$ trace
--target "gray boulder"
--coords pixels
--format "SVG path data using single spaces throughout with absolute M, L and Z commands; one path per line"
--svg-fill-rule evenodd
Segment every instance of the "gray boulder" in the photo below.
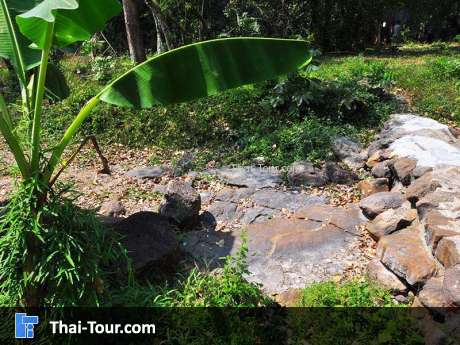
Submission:
M 327 185 L 328 179 L 323 170 L 316 168 L 312 163 L 304 161 L 293 162 L 288 171 L 287 177 L 290 184 L 294 186 L 322 186 Z
M 352 169 L 358 169 L 363 168 L 367 159 L 367 152 L 364 151 L 361 145 L 353 141 L 349 138 L 341 136 L 336 138 L 335 139 L 332 144 L 332 149 L 336 157 Z
M 342 184 L 347 185 L 352 184 L 360 178 L 354 173 L 341 167 L 338 163 L 328 162 L 325 164 L 325 173 L 327 178 L 331 183 Z
M 155 166 L 143 168 L 137 168 L 130 171 L 126 173 L 127 176 L 132 177 L 146 179 L 154 179 L 170 175 L 171 173 L 171 169 L 169 166 L 165 165 L 158 165 L 160 166 Z
M 391 160 L 387 160 L 385 161 L 377 163 L 373 168 L 372 167 L 371 173 L 374 177 L 379 178 L 387 178 L 391 177 L 391 172 L 390 165 L 392 162 Z
M 405 200 L 401 193 L 387 192 L 382 192 L 380 193 L 373 194 L 366 198 L 361 200 L 359 205 L 363 212 L 368 218 L 373 219 L 380 214 L 387 210 L 391 209 L 395 209 L 401 207 Z
M 180 180 L 173 180 L 168 183 L 165 196 L 165 201 L 160 206 L 160 214 L 165 217 L 170 219 L 182 229 L 191 229 L 199 223 L 199 215 L 201 207 L 201 198 L 199 193 L 190 185 Z
M 175 236 L 174 227 L 168 219 L 152 212 L 140 212 L 117 222 L 110 227 L 122 236 L 122 243 L 126 248 L 131 259 L 135 271 L 140 274 L 148 272 L 165 273 L 172 273 L 174 270 L 179 258 L 179 243 Z

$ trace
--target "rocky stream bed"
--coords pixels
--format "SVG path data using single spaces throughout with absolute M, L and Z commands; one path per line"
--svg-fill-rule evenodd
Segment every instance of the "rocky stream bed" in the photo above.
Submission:
M 145 159 L 135 157 L 126 165 L 121 158 L 111 166 L 112 175 L 94 175 L 94 168 L 75 174 L 75 167 L 65 175 L 74 176 L 75 185 L 85 185 L 81 192 L 94 196 L 79 199 L 81 206 L 98 209 L 105 222 L 126 236 L 124 241 L 138 271 L 163 269 L 174 270 L 174 264 L 183 256 L 209 268 L 219 267 L 222 257 L 238 252 L 245 235 L 248 246 L 248 280 L 261 284 L 262 288 L 283 304 L 290 305 L 297 291 L 311 283 L 366 275 L 393 291 L 396 300 L 405 303 L 412 299 L 414 306 L 429 308 L 446 320 L 451 310 L 458 310 L 460 300 L 460 132 L 436 121 L 413 114 L 394 114 L 367 149 L 347 138 L 337 138 L 334 143 L 334 153 L 340 163 L 328 162 L 322 168 L 301 160 L 284 170 L 268 166 L 210 168 L 201 172 L 172 177 L 174 173 L 169 165 L 149 166 Z M 460 334 L 460 321 L 457 314 L 455 321 L 447 321 L 449 333 Z M 1 180 L 3 196 L 7 196 L 11 178 L 6 176 Z

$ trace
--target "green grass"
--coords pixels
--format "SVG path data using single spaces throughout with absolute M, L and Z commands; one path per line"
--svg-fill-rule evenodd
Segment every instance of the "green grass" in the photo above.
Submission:
M 301 339 L 308 339 L 309 343 L 318 344 L 424 344 L 424 340 L 416 326 L 416 321 L 410 313 L 411 308 L 403 308 L 394 303 L 390 292 L 366 280 L 360 280 L 354 279 L 341 284 L 334 282 L 326 282 L 313 284 L 303 290 L 299 300 L 299 306 L 310 309 L 306 312 L 305 308 L 291 314 L 289 324 L 296 340 L 301 344 Z
M 115 142 L 137 147 L 155 146 L 164 152 L 163 156 L 170 156 L 176 151 L 197 151 L 197 168 L 204 167 L 208 161 L 215 160 L 221 164 L 250 163 L 257 157 L 264 156 L 269 163 L 276 165 L 286 165 L 298 159 L 323 160 L 332 158 L 331 141 L 336 135 L 348 135 L 366 141 L 370 137 L 368 133 L 380 125 L 394 108 L 392 102 L 382 102 L 372 91 L 372 86 L 359 82 L 365 77 L 357 73 L 349 78 L 324 77 L 312 86 L 306 78 L 292 78 L 277 84 L 272 82 L 241 88 L 191 103 L 145 110 L 121 109 L 102 104 L 84 124 L 81 136 L 95 134 L 106 143 Z M 85 57 L 70 57 L 60 61 L 73 93 L 69 98 L 60 103 L 50 105 L 45 113 L 45 123 L 46 137 L 56 140 L 83 104 L 102 86 L 100 74 L 100 61 L 92 63 Z M 111 70 L 122 71 L 130 67 L 127 59 L 114 59 L 108 62 L 116 67 Z M 370 74 L 375 78 L 387 77 L 376 66 L 377 74 L 368 64 L 364 64 Z M 289 88 L 288 92 L 278 91 L 283 87 Z M 311 101 L 306 99 L 313 96 Z M 96 64 L 96 68 L 90 66 Z
M 395 108 L 394 102 L 381 97 L 379 88 L 393 90 L 408 96 L 415 111 L 445 122 L 460 121 L 459 44 L 436 43 L 431 45 L 423 45 L 413 43 L 400 47 L 400 53 L 375 53 L 361 56 L 333 57 L 327 56 L 320 59 L 319 70 L 311 72 L 310 76 L 316 78 L 316 82 L 296 77 L 277 83 L 264 83 L 260 85 L 232 90 L 222 94 L 190 103 L 145 110 L 122 109 L 101 104 L 84 124 L 81 136 L 94 134 L 105 143 L 120 143 L 134 147 L 157 146 L 160 157 L 169 158 L 179 151 L 191 151 L 196 153 L 195 166 L 189 167 L 199 169 L 205 167 L 207 162 L 213 160 L 221 164 L 250 164 L 257 157 L 263 156 L 268 163 L 283 166 L 301 158 L 316 161 L 332 159 L 331 140 L 337 135 L 347 135 L 359 140 L 364 144 L 368 143 Z M 102 58 L 92 61 L 87 57 L 73 56 L 64 58 L 60 64 L 69 82 L 72 93 L 70 97 L 62 102 L 49 105 L 45 114 L 46 137 L 51 143 L 58 139 L 83 104 L 101 88 L 103 84 L 113 76 L 113 72 L 121 73 L 130 67 L 128 58 Z M 11 101 L 15 89 L 4 69 L 0 74 L 0 83 L 7 85 L 7 95 Z
M 455 121 L 457 125 L 460 124 L 460 89 L 458 83 L 460 79 L 460 44 L 437 43 L 429 45 L 411 43 L 400 48 L 400 53 L 395 55 L 381 54 L 374 54 L 366 56 L 352 57 L 327 58 L 323 61 L 322 70 L 317 73 L 328 78 L 353 74 L 367 63 L 379 62 L 386 65 L 387 72 L 391 74 L 394 82 L 393 89 L 403 94 L 409 98 L 414 111 L 441 121 Z
M 393 299 L 391 292 L 376 285 L 368 281 L 352 280 L 341 284 L 330 281 L 321 283 L 315 283 L 302 290 L 298 305 L 302 307 L 393 307 L 398 305 Z

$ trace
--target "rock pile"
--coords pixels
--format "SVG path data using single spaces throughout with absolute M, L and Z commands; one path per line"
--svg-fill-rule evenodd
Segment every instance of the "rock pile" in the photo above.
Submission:
M 370 220 L 366 228 L 378 242 L 376 259 L 369 264 L 369 275 L 383 284 L 400 293 L 410 290 L 416 294 L 416 303 L 429 308 L 444 307 L 460 307 L 460 142 L 447 127 L 433 120 L 409 114 L 399 114 L 393 116 L 379 136 L 369 149 L 369 159 L 367 163 L 375 179 L 368 182 L 369 186 L 382 185 L 384 180 L 388 181 L 385 187 L 391 192 L 380 192 L 380 188 L 373 188 L 361 185 L 369 196 L 361 201 L 360 206 Z

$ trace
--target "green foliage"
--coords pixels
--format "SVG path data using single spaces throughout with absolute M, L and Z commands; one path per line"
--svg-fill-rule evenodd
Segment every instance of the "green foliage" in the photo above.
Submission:
M 391 57 L 386 56 L 366 57 L 352 57 L 327 59 L 323 62 L 321 71 L 315 72 L 321 78 L 350 78 L 364 68 L 368 69 L 364 65 L 375 62 L 384 66 L 393 85 L 408 98 L 414 111 L 441 121 L 452 120 L 460 121 L 460 104 L 456 99 L 460 97 L 460 93 L 456 88 L 455 84 L 458 77 L 458 57 L 455 46 L 450 46 L 450 50 L 440 50 L 431 45 L 423 45 L 416 43 L 401 47 L 402 55 Z
M 112 232 L 102 227 L 92 212 L 76 208 L 70 201 L 59 197 L 59 190 L 38 212 L 35 189 L 40 188 L 36 181 L 28 181 L 21 184 L 3 212 L 0 225 L 0 258 L 2 265 L 0 271 L 0 294 L 6 296 L 15 306 L 23 304 L 24 294 L 27 287 L 32 285 L 46 289 L 46 297 L 43 303 L 48 306 L 65 306 L 100 305 L 107 291 L 109 275 L 108 267 L 110 263 L 126 261 L 124 251 Z M 33 270 L 30 275 L 24 272 L 31 249 L 27 242 L 33 240 L 36 244 L 36 251 L 33 255 Z
M 295 71 L 308 65 L 311 61 L 310 48 L 306 42 L 298 40 L 286 40 L 259 38 L 228 38 L 201 42 L 182 47 L 154 57 L 135 67 L 106 86 L 99 95 L 101 101 L 118 106 L 136 108 L 150 108 L 154 106 L 171 104 L 191 101 L 237 87 L 267 80 Z
M 98 56 L 93 60 L 91 62 L 91 72 L 93 80 L 103 83 L 110 81 L 113 78 L 112 74 L 116 67 L 116 64 L 112 56 Z
M 301 310 L 297 313 L 293 312 L 290 316 L 290 325 L 295 339 L 308 339 L 311 343 L 320 344 L 424 344 L 424 340 L 416 326 L 416 322 L 410 312 L 410 308 L 396 307 L 390 292 L 368 281 L 351 280 L 341 284 L 333 282 L 314 283 L 302 291 L 298 306 L 312 308 L 309 313 Z
M 270 299 L 263 294 L 258 285 L 246 281 L 245 277 L 247 273 L 247 246 L 245 240 L 242 247 L 234 257 L 226 257 L 223 268 L 210 272 L 201 272 L 196 267 L 184 276 L 179 277 L 173 289 L 149 284 L 145 286 L 137 284 L 125 288 L 114 295 L 113 304 L 125 306 L 162 307 L 257 307 L 271 304 Z
M 104 28 L 107 21 L 119 13 L 121 9 L 120 3 L 115 0 L 98 0 L 97 2 L 90 0 L 69 0 L 65 1 L 55 0 L 45 0 L 37 5 L 35 0 L 24 0 L 28 5 L 29 11 L 21 14 L 17 17 L 17 22 L 21 33 L 33 42 L 41 49 L 45 48 L 47 37 L 47 26 L 52 22 L 54 26 L 53 39 L 54 46 L 64 47 L 73 43 L 89 39 L 94 33 L 100 31 Z
M 96 134 L 103 141 L 120 143 L 131 146 L 157 146 L 164 152 L 161 156 L 170 158 L 174 151 L 192 151 L 195 156 L 192 169 L 204 168 L 211 159 L 223 164 L 251 163 L 254 158 L 264 156 L 269 164 L 286 165 L 297 159 L 319 160 L 332 158 L 330 143 L 336 134 L 348 135 L 367 143 L 380 125 L 395 108 L 395 103 L 383 96 L 381 87 L 391 85 L 392 75 L 386 64 L 356 58 L 352 68 L 343 70 L 327 63 L 308 75 L 294 75 L 277 83 L 272 82 L 228 91 L 214 96 L 188 103 L 137 111 L 129 109 L 122 110 L 102 104 L 95 109 L 93 114 L 82 127 L 82 135 Z M 48 138 L 56 137 L 70 122 L 79 105 L 85 102 L 99 88 L 86 77 L 74 72 L 87 63 L 86 59 L 72 58 L 61 61 L 73 92 L 69 99 L 51 106 L 46 113 L 46 128 Z M 116 69 L 126 69 L 130 64 L 124 59 L 115 59 Z
M 454 56 L 430 56 L 422 60 L 419 59 L 402 64 L 394 64 L 392 67 L 398 85 L 408 91 L 412 98 L 415 110 L 440 121 L 453 120 L 460 121 L 460 104 L 457 100 L 460 94 L 455 85 L 459 75 L 459 59 Z
M 440 57 L 429 61 L 428 60 L 429 67 L 432 71 L 434 77 L 440 80 L 445 79 L 449 79 L 460 80 L 460 58 L 448 57 Z
M 385 307 L 396 306 L 390 292 L 368 281 L 351 280 L 344 283 L 340 284 L 334 282 L 314 283 L 302 291 L 301 297 L 299 302 L 299 306 L 306 307 Z

